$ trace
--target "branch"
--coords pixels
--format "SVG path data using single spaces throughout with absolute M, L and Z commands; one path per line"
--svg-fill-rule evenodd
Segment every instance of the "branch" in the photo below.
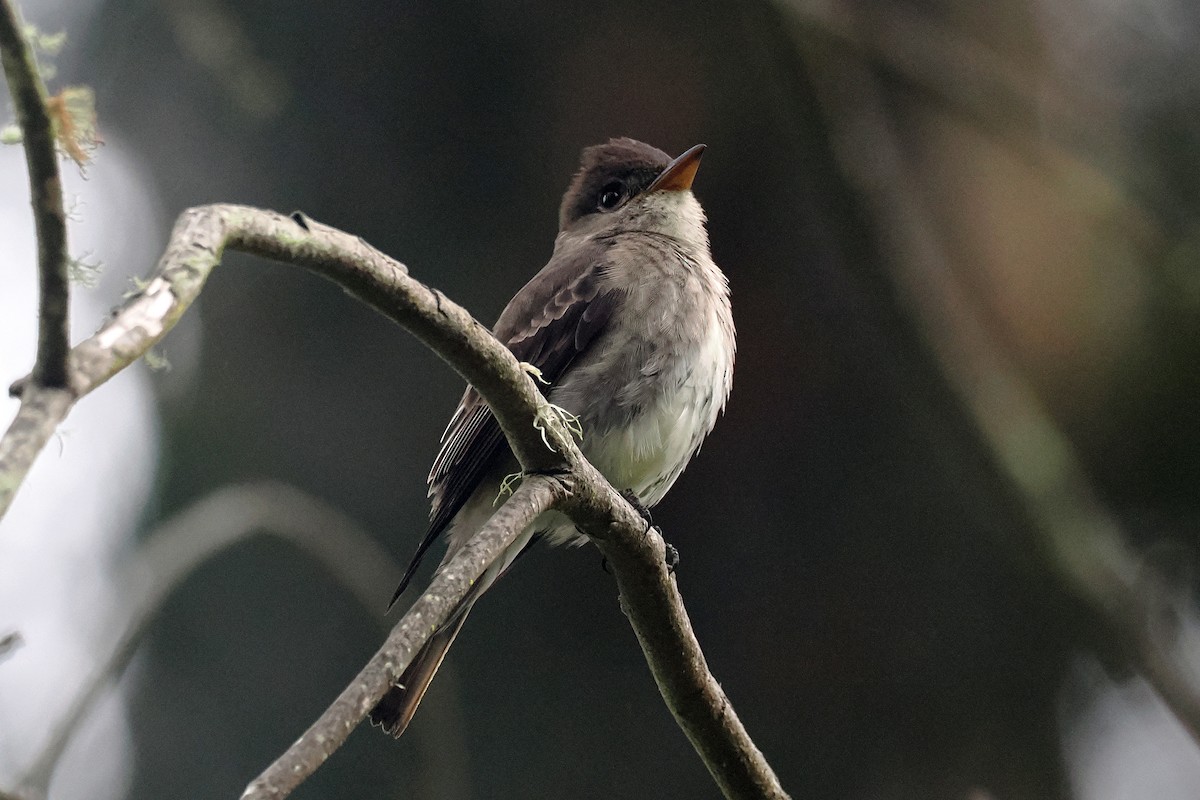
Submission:
M 666 543 L 619 494 L 589 462 L 575 466 L 572 493 L 562 508 L 599 547 L 617 579 L 622 608 L 633 628 L 666 705 L 699 754 L 726 798 L 786 800 L 788 796 L 764 756 L 754 743 L 710 670 L 693 630 L 673 574 L 666 565 Z
M 1183 661 L 1167 620 L 1175 614 L 1162 577 L 1128 545 L 1124 530 L 1094 492 L 1067 436 L 1059 429 L 1035 391 L 997 343 L 954 264 L 892 131 L 888 102 L 870 69 L 855 57 L 808 42 L 800 42 L 834 137 L 842 145 L 837 155 L 849 179 L 862 196 L 881 237 L 896 256 L 890 273 L 916 314 L 916 321 L 948 382 L 967 408 L 1001 472 L 1008 478 L 1034 523 L 1033 539 L 1021 546 L 1036 553 L 1043 565 L 1070 593 L 1083 600 L 1121 643 L 1132 662 L 1193 737 L 1200 744 L 1200 687 Z
M 356 238 L 293 213 L 291 217 L 243 206 L 219 205 L 193 208 L 180 216 L 162 259 L 144 289 L 129 298 L 99 332 L 71 352 L 68 389 L 54 394 L 28 381 L 19 384 L 23 405 L 13 428 L 0 442 L 0 515 L 36 455 L 75 400 L 95 389 L 162 339 L 198 295 L 226 248 L 297 264 L 329 278 L 418 337 L 468 380 L 485 397 L 528 478 L 491 521 L 439 574 L 357 678 L 303 737 L 247 788 L 246 798 L 284 797 L 325 760 L 365 716 L 484 569 L 541 511 L 558 506 L 597 537 L 616 572 L 624 603 L 666 702 L 729 798 L 785 798 L 774 773 L 750 741 L 705 663 L 672 580 L 665 570 L 662 539 L 645 531 L 645 522 L 583 458 L 566 429 L 509 350 L 459 306 L 409 276 L 405 267 Z M 553 450 L 546 448 L 536 419 L 546 431 Z
M 21 397 L 19 413 L 0 443 L 0 514 L 2 518 L 34 460 L 74 403 L 143 355 L 169 332 L 197 297 L 227 248 L 303 266 L 332 280 L 421 339 L 486 396 L 493 407 L 507 410 L 496 415 L 521 465 L 525 470 L 545 470 L 560 464 L 560 458 L 543 445 L 540 434 L 523 422 L 536 417 L 545 420 L 553 447 L 561 454 L 569 445 L 569 437 L 529 378 L 509 380 L 519 368 L 512 354 L 462 308 L 409 276 L 405 267 L 357 238 L 296 214 L 291 217 L 240 205 L 213 205 L 189 209 L 179 217 L 157 269 L 142 290 L 129 297 L 98 332 L 75 347 L 70 354 L 67 386 L 54 390 L 27 378 L 16 383 L 10 392 Z
M 66 217 L 53 128 L 46 106 L 47 94 L 39 74 L 33 51 L 23 32 L 24 26 L 19 14 L 9 0 L 0 0 L 0 55 L 19 124 L 28 168 L 38 248 L 40 301 L 38 346 L 33 379 L 41 387 L 61 388 L 66 385 L 69 342 L 69 292 Z
M 565 486 L 554 478 L 535 475 L 528 477 L 489 521 L 434 577 L 429 586 L 397 624 L 381 648 L 319 719 L 244 791 L 243 800 L 273 800 L 287 796 L 321 765 L 338 748 L 378 702 L 431 635 L 450 615 L 491 563 L 542 513 L 550 509 L 567 495 Z
M 157 527 L 125 567 L 119 582 L 133 593 L 127 619 L 107 655 L 93 671 L 47 739 L 44 747 L 17 783 L 22 798 L 46 798 L 54 770 L 82 721 L 125 671 L 167 599 L 184 580 L 214 556 L 259 531 L 292 544 L 317 559 L 342 586 L 370 613 L 379 609 L 378 588 L 393 580 L 399 569 L 388 553 L 351 519 L 324 503 L 288 485 L 270 483 L 219 488 Z

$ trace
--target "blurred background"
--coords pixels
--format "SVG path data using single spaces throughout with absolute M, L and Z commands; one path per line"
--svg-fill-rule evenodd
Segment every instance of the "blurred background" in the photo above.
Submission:
M 193 0 L 25 0 L 23 13 L 43 30 L 69 33 L 51 87 L 83 82 L 95 88 L 103 146 L 84 180 L 67 167 L 77 208 L 72 249 L 104 264 L 98 287 L 77 289 L 76 336 L 84 336 L 156 258 L 179 211 L 202 202 L 240 202 L 306 214 L 361 236 L 488 322 L 551 254 L 558 203 L 584 146 L 626 134 L 676 153 L 700 141 L 710 145 L 694 189 L 708 212 L 714 255 L 729 276 L 740 340 L 733 396 L 712 437 L 655 516 L 682 555 L 677 579 L 714 673 L 794 798 L 1196 798 L 1200 749 L 1139 673 L 1139 662 L 1042 536 L 1046 521 L 1029 487 L 1070 484 L 1070 496 L 1113 526 L 1112 539 L 1163 580 L 1182 669 L 1200 680 L 1194 572 L 1200 505 L 1200 190 L 1200 9 L 1186 0 L 945 0 L 609 3 Z M 233 797 L 319 714 L 383 640 L 386 602 L 426 523 L 425 476 L 462 380 L 402 331 L 303 270 L 230 255 L 160 352 L 169 369 L 137 369 L 83 401 L 41 459 L 0 534 L 0 632 L 19 630 L 25 643 L 0 663 L 0 779 L 20 782 L 157 573 L 145 551 L 166 530 L 178 541 L 237 540 L 167 587 L 130 668 L 73 737 L 50 785 L 53 798 Z M 400 743 L 364 727 L 295 795 L 301 798 L 717 798 L 717 790 L 662 704 L 595 549 L 536 551 L 477 607 L 410 731 Z M 30 370 L 35 329 L 31 238 L 20 148 L 1 148 L 0 157 L 4 385 Z M 321 535 L 245 536 L 309 528 Z

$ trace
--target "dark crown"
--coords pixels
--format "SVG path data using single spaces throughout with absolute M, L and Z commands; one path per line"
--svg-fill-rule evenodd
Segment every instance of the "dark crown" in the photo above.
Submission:
M 672 161 L 671 157 L 660 149 L 630 138 L 622 137 L 611 139 L 606 143 L 585 148 L 582 153 L 580 166 L 564 196 L 560 210 L 560 231 L 582 217 L 597 211 L 597 199 L 605 186 L 615 182 L 621 183 L 633 197 L 645 189 Z

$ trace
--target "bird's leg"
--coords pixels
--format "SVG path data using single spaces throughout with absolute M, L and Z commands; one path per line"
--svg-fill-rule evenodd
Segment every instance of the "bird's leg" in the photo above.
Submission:
M 647 531 L 656 527 L 653 521 L 652 515 L 648 507 L 644 505 L 632 489 L 626 489 L 620 492 L 621 497 L 624 499 L 634 508 L 647 524 Z
M 679 553 L 677 548 L 664 540 L 665 550 L 665 555 L 664 560 L 667 567 L 668 575 L 673 574 L 680 561 Z
M 646 523 L 646 533 L 652 529 L 656 531 L 660 537 L 664 537 L 662 528 L 654 523 L 650 510 L 641 501 L 631 489 L 627 489 L 620 492 L 621 496 L 636 510 Z M 665 553 L 665 561 L 669 574 L 673 573 L 678 564 L 680 559 L 678 550 L 666 540 L 664 536 Z

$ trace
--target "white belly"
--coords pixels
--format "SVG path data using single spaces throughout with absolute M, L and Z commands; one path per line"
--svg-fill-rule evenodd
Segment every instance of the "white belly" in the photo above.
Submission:
M 691 356 L 680 359 L 692 364 L 692 369 L 676 381 L 664 375 L 662 391 L 656 401 L 621 425 L 605 430 L 591 430 L 585 425 L 581 451 L 619 491 L 632 490 L 644 505 L 651 508 L 664 497 L 713 427 L 730 391 L 733 365 L 732 343 L 719 325 L 714 323 L 707 337 Z M 550 532 L 549 537 L 553 543 L 570 541 L 576 545 L 585 541 L 571 525 L 560 525 Z

